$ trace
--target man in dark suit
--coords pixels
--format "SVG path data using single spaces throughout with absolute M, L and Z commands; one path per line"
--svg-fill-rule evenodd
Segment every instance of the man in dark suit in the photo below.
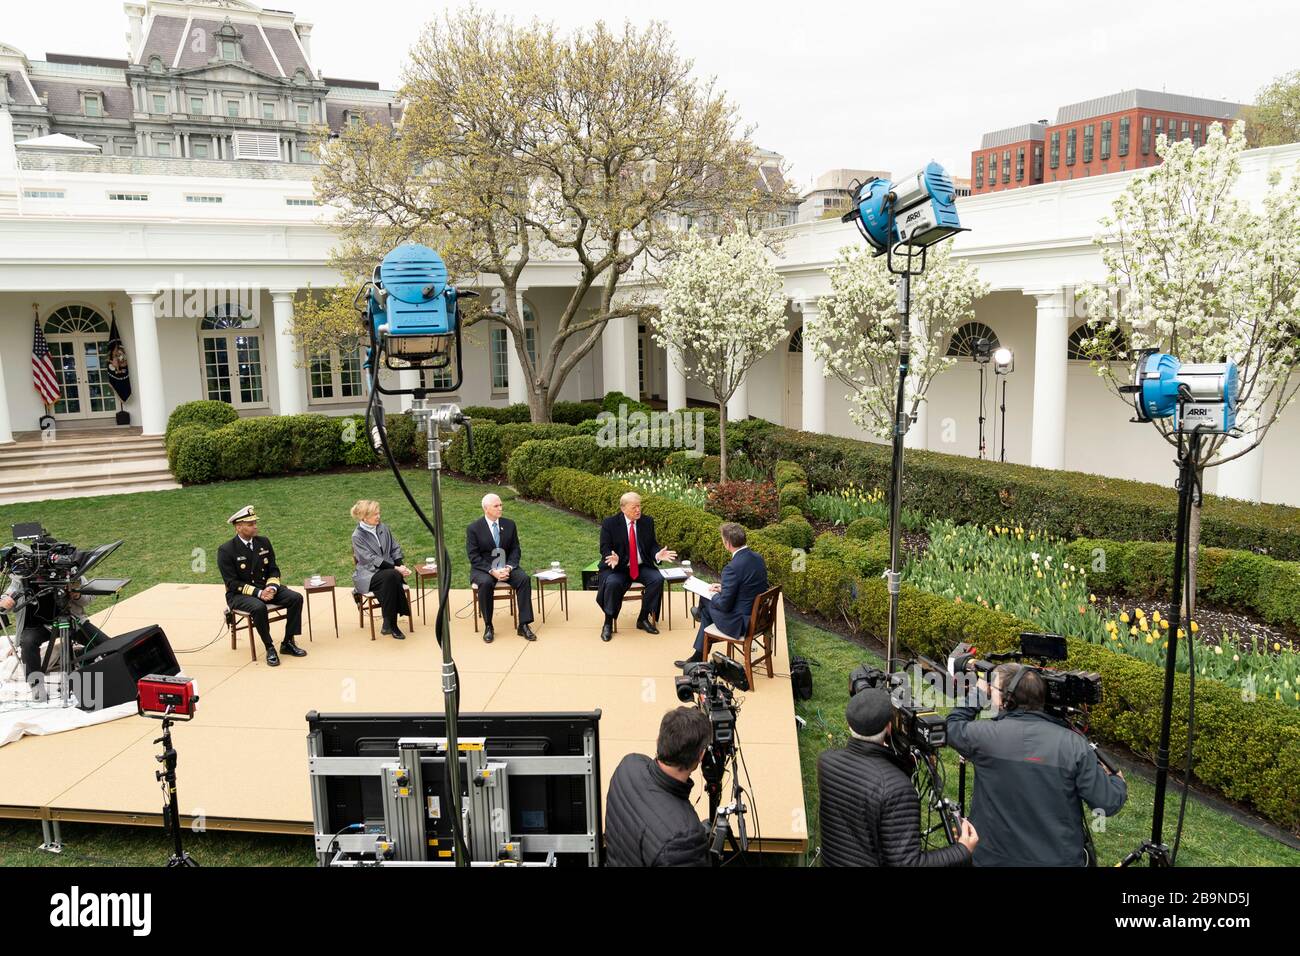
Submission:
M 664 587 L 664 580 L 656 565 L 659 560 L 675 560 L 676 552 L 659 546 L 655 535 L 653 519 L 641 514 L 641 498 L 636 492 L 627 492 L 620 499 L 620 513 L 603 520 L 600 533 L 600 549 L 602 564 L 597 583 L 597 603 L 606 614 L 600 638 L 608 643 L 612 638 L 613 623 L 620 611 L 624 596 L 634 582 L 643 584 L 642 606 L 637 621 L 637 627 L 652 634 L 659 634 L 656 623 Z
M 478 585 L 479 608 L 485 623 L 483 638 L 487 644 L 495 640 L 492 618 L 493 596 L 497 582 L 506 582 L 517 593 L 518 615 L 518 634 L 531 642 L 537 638 L 529 625 L 533 619 L 531 596 L 531 578 L 520 567 L 521 551 L 515 522 L 502 516 L 502 502 L 498 495 L 490 493 L 482 499 L 483 517 L 472 522 L 467 529 L 467 555 L 471 567 L 470 576 L 473 583 Z
M 714 596 L 692 609 L 692 616 L 700 623 L 692 656 L 685 661 L 674 662 L 679 668 L 687 663 L 701 661 L 705 628 L 711 623 L 728 636 L 737 637 L 746 634 L 755 600 L 769 588 L 765 563 L 762 557 L 748 548 L 745 529 L 738 524 L 728 522 L 721 525 L 720 532 L 724 546 L 731 555 L 731 559 L 723 570 L 721 583 L 710 585 Z
M 301 633 L 303 596 L 283 585 L 270 540 L 256 534 L 258 518 L 251 504 L 237 512 L 227 520 L 236 530 L 235 537 L 221 545 L 218 551 L 218 567 L 226 588 L 227 608 L 249 612 L 254 626 L 265 647 L 267 666 L 276 667 L 281 663 L 270 635 L 267 606 L 277 606 L 286 608 L 285 631 L 279 652 L 296 657 L 306 656 L 307 652 L 296 645 L 294 638 Z

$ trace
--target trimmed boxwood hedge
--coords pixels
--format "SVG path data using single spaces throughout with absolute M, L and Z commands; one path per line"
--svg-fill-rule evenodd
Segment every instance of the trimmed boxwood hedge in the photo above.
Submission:
M 200 400 L 178 404 L 169 415 L 165 433 L 169 438 L 175 428 L 191 425 L 199 425 L 209 429 L 218 428 L 238 420 L 239 415 L 229 403 L 211 400 Z
M 904 497 L 909 509 L 933 518 L 961 514 L 965 522 L 983 524 L 1018 524 L 1068 539 L 1088 536 L 1155 541 L 1171 540 L 1176 523 L 1177 492 L 1171 487 L 1086 474 L 988 461 L 926 451 L 909 451 L 904 476 Z M 780 460 L 796 460 L 805 468 L 811 488 L 836 489 L 852 481 L 867 487 L 887 488 L 891 453 L 888 445 L 800 432 L 771 425 L 754 433 L 746 443 L 750 456 L 766 467 Z M 1201 516 L 1201 544 L 1261 552 L 1286 560 L 1300 560 L 1300 508 L 1247 502 L 1205 495 Z
M 1251 611 L 1270 623 L 1300 628 L 1300 562 L 1277 560 L 1250 552 L 1217 548 L 1201 548 L 1198 553 L 1197 572 L 1197 593 L 1215 603 Z M 1066 559 L 1088 570 L 1088 581 L 1093 588 L 1144 598 L 1169 598 L 1172 592 L 1174 544 L 1163 542 L 1135 542 L 1098 539 L 1078 539 L 1066 546 Z
M 1267 700 L 1243 701 L 1241 691 L 1203 678 L 1197 682 L 1197 732 L 1195 772 L 1197 779 L 1234 800 L 1249 804 L 1270 820 L 1293 831 L 1300 829 L 1300 711 Z M 823 556 L 827 552 L 804 554 L 765 529 L 749 533 L 749 545 L 765 559 L 769 577 L 792 606 L 835 620 L 880 639 L 887 634 L 889 603 L 886 583 L 878 577 L 862 578 L 840 561 Z M 1069 666 L 1101 674 L 1104 700 L 1092 710 L 1092 737 L 1117 743 L 1153 760 L 1158 740 L 1163 668 L 1076 638 L 1068 638 Z M 899 601 L 899 637 L 904 648 L 941 660 L 957 642 L 968 641 L 987 654 L 1015 648 L 1019 633 L 1035 626 L 1011 615 L 925 593 L 905 584 Z M 677 548 L 683 555 L 720 569 L 728 558 L 719 538 L 717 517 L 696 508 L 649 495 L 644 498 L 645 511 L 655 517 L 660 539 Z M 533 487 L 568 508 L 598 518 L 613 513 L 626 484 L 568 468 L 551 468 L 533 477 Z M 1185 762 L 1186 726 L 1176 726 L 1171 742 L 1171 766 Z M 1175 713 L 1186 713 L 1188 678 L 1179 674 L 1176 685 Z
M 478 480 L 495 480 L 505 475 L 507 461 L 515 449 L 525 441 L 536 439 L 552 439 L 564 437 L 577 433 L 577 429 L 571 424 L 535 424 L 530 422 L 501 424 L 480 421 L 472 423 L 474 450 L 472 455 L 468 452 L 466 431 L 462 428 L 455 433 L 446 453 L 446 463 L 451 470 Z
M 663 448 L 645 448 L 604 446 L 596 436 L 576 434 L 564 438 L 543 440 L 533 439 L 522 442 L 509 457 L 506 471 L 508 481 L 520 494 L 531 497 L 540 495 L 538 479 L 546 470 L 557 467 L 579 467 L 594 474 L 601 474 L 612 470 L 646 466 L 659 467 L 666 453 Z

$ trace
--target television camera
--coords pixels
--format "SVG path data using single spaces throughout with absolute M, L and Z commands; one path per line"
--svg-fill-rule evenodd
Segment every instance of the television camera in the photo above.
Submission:
M 748 811 L 736 767 L 739 746 L 736 724 L 739 707 L 734 691 L 748 691 L 749 686 L 743 665 L 715 651 L 708 660 L 685 664 L 683 675 L 673 679 L 678 700 L 688 704 L 694 701 L 710 722 L 711 737 L 701 762 L 701 771 L 709 801 L 709 818 L 712 822 L 712 851 L 715 863 L 719 862 L 728 841 L 737 853 L 743 853 L 749 848 L 745 816 Z M 726 806 L 721 805 L 722 781 L 729 763 L 731 765 L 732 799 Z
M 1044 710 L 1048 713 L 1077 725 L 1078 729 L 1086 731 L 1088 709 L 1102 700 L 1101 678 L 1098 673 L 1052 668 L 1047 663 L 1066 660 L 1068 653 L 1065 637 L 1041 632 L 1021 632 L 1020 637 L 1020 650 L 991 654 L 981 658 L 976 647 L 967 643 L 958 644 L 948 658 L 948 672 L 955 680 L 968 670 L 987 680 L 995 667 L 1002 663 L 1019 663 L 1038 674 L 1044 682 L 1046 698 Z M 1023 670 L 1002 690 L 1004 697 L 1013 695 Z

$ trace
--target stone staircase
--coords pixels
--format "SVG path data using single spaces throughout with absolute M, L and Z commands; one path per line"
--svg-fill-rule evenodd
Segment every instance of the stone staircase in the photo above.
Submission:
M 12 444 L 0 446 L 0 504 L 175 489 L 180 487 L 169 471 L 163 439 L 159 436 L 142 436 L 138 428 L 115 428 L 74 432 L 60 430 L 56 439 L 47 442 L 30 433 L 21 436 Z

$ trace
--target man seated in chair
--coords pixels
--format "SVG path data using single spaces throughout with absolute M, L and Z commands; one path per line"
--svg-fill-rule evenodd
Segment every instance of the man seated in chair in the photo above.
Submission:
M 467 555 L 471 567 L 470 578 L 478 587 L 477 599 L 485 625 L 483 637 L 486 644 L 494 640 L 492 613 L 495 587 L 498 581 L 507 582 L 516 593 L 518 608 L 518 634 L 530 642 L 537 639 L 530 626 L 533 619 L 530 576 L 520 568 L 521 552 L 516 523 L 502 516 L 503 506 L 499 495 L 488 493 L 481 501 L 484 516 L 467 526 Z
M 710 585 L 714 595 L 690 610 L 699 625 L 693 653 L 687 660 L 674 662 L 675 666 L 682 667 L 687 663 L 701 661 L 706 627 L 712 624 L 728 637 L 742 637 L 747 633 L 754 603 L 769 587 L 765 563 L 762 557 L 747 547 L 746 530 L 739 524 L 728 522 L 720 526 L 721 541 L 732 558 L 723 570 L 721 583 Z
M 664 579 L 656 565 L 660 560 L 674 560 L 677 552 L 659 547 L 655 534 L 653 518 L 641 514 L 641 497 L 635 492 L 626 492 L 620 499 L 620 514 L 604 519 L 600 532 L 600 549 L 602 563 L 597 584 L 597 601 L 605 616 L 600 638 L 607 643 L 612 639 L 613 622 L 619 614 L 624 596 L 635 582 L 643 586 L 642 603 L 636 627 L 653 634 L 659 634 L 656 623 L 664 587 Z
M 284 635 L 279 652 L 295 657 L 305 657 L 308 653 L 296 644 L 295 638 L 301 631 L 303 596 L 282 584 L 272 545 L 268 538 L 256 535 L 258 518 L 250 504 L 227 519 L 235 527 L 236 535 L 218 548 L 218 567 L 226 588 L 226 599 L 229 610 L 249 612 L 254 627 L 265 647 L 267 666 L 276 667 L 280 662 L 270 632 L 267 606 L 283 607 L 286 611 Z

